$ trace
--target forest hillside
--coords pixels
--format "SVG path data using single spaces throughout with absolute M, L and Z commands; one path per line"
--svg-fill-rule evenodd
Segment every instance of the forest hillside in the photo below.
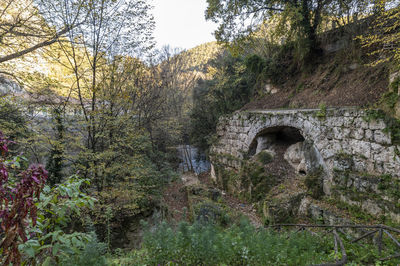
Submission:
M 397 265 L 399 261 L 399 176 L 392 172 L 399 167 L 400 111 L 400 7 L 398 1 L 347 0 L 343 1 L 262 1 L 206 0 L 205 18 L 218 24 L 214 41 L 186 50 L 166 46 L 156 49 L 152 0 L 0 0 L 0 265 L 304 265 L 328 263 L 363 265 Z M 366 115 L 360 126 L 362 137 L 354 130 L 346 135 L 354 139 L 333 156 L 334 177 L 325 173 L 322 166 L 309 171 L 308 165 L 315 165 L 314 142 L 298 128 L 282 125 L 255 132 L 237 133 L 258 118 L 251 112 L 288 111 L 301 116 L 304 109 L 312 109 L 310 117 L 327 130 L 344 130 L 346 126 L 326 125 L 332 110 L 351 108 Z M 378 175 L 367 168 L 352 170 L 368 156 L 348 154 L 349 148 L 363 150 L 382 150 L 371 167 L 382 169 Z M 255 140 L 240 148 L 232 141 L 222 140 L 253 135 Z M 323 179 L 341 179 L 331 193 L 325 189 Z M 317 139 L 332 140 L 336 135 L 320 133 Z M 344 116 L 354 128 L 360 116 L 352 120 Z M 259 119 L 261 124 L 272 120 L 266 115 Z M 239 159 L 232 155 L 237 150 L 244 155 Z M 368 132 L 372 134 L 369 141 L 361 142 Z M 391 172 L 385 172 L 383 165 L 389 165 Z

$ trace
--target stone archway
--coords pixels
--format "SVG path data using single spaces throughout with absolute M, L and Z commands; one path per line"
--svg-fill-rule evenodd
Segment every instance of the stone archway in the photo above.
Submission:
M 245 168 L 250 162 L 256 162 L 264 166 L 267 173 L 277 176 L 282 176 L 269 157 L 261 153 L 256 156 L 257 152 L 270 149 L 271 144 L 281 141 L 286 142 L 287 146 L 285 152 L 292 150 L 293 154 L 303 153 L 300 162 L 304 160 L 306 172 L 304 180 L 319 181 L 323 178 L 323 192 L 349 204 L 360 207 L 373 215 L 379 213 L 396 221 L 400 221 L 400 214 L 390 211 L 395 201 L 389 201 L 386 206 L 380 198 L 387 192 L 377 188 L 376 183 L 382 181 L 382 175 L 391 176 L 393 182 L 400 179 L 400 146 L 393 136 L 386 121 L 380 118 L 370 120 L 368 117 L 369 113 L 364 110 L 346 107 L 344 108 L 328 108 L 323 113 L 318 109 L 274 110 L 239 111 L 229 116 L 221 117 L 217 127 L 217 137 L 210 151 L 210 160 L 212 164 L 212 175 L 215 181 L 226 184 L 234 191 L 240 189 L 241 183 L 237 176 L 245 171 L 258 170 L 252 166 Z M 296 161 L 295 167 L 290 167 L 297 170 L 296 179 L 277 180 L 285 182 L 284 186 L 275 186 L 276 190 L 270 191 L 270 195 L 280 191 L 285 194 L 290 186 L 294 191 L 298 187 L 296 181 L 302 180 L 302 167 L 297 168 L 300 161 L 293 156 L 292 161 Z M 349 197 L 348 191 L 355 191 L 363 196 L 358 201 Z M 299 192 L 298 197 L 308 196 L 310 191 L 314 195 L 313 190 Z M 301 201 L 302 210 L 306 210 L 309 203 Z M 282 200 L 292 198 L 295 194 L 285 196 Z M 300 133 L 303 139 L 297 137 L 295 132 Z M 320 174 L 311 172 L 316 169 L 320 170 Z M 370 197 L 372 191 L 375 197 Z M 277 211 L 282 210 L 279 205 Z
M 305 175 L 308 173 L 324 168 L 323 160 L 314 144 L 312 140 L 306 139 L 303 135 L 300 129 L 290 126 L 274 126 L 265 128 L 258 132 L 249 146 L 248 156 L 251 157 L 265 150 L 273 156 L 279 156 L 278 160 L 285 160 L 292 166 L 297 174 Z

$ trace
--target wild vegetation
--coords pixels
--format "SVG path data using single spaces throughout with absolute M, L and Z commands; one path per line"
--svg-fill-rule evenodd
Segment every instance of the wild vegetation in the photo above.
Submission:
M 238 224 L 226 229 L 221 228 L 213 224 L 194 223 L 192 226 L 182 222 L 177 228 L 171 228 L 165 223 L 160 225 L 155 232 L 145 235 L 142 249 L 112 261 L 113 265 L 129 265 L 136 264 L 140 265 L 157 264 L 166 265 L 170 264 L 209 265 L 266 265 L 270 264 L 283 265 L 309 265 L 333 261 L 340 258 L 341 254 L 334 252 L 334 242 L 323 233 L 318 234 L 305 231 L 297 232 L 290 231 L 278 232 L 266 229 L 256 229 L 247 222 L 243 221 Z M 365 265 L 375 263 L 379 257 L 379 252 L 375 245 L 368 243 L 361 245 L 352 242 L 346 238 L 344 243 L 350 263 L 347 265 Z M 397 248 L 386 241 L 387 248 L 385 255 L 391 254 Z M 396 265 L 397 261 L 393 260 L 386 265 Z
M 368 1 L 358 0 L 336 1 L 249 1 L 207 0 L 206 18 L 218 22 L 220 26 L 216 33 L 217 42 L 204 44 L 187 51 L 166 47 L 156 51 L 153 38 L 154 22 L 148 0 L 1 0 L 0 8 L 0 264 L 5 265 L 233 265 L 302 265 L 332 261 L 340 257 L 329 239 L 304 232 L 278 232 L 254 227 L 236 216 L 227 220 L 219 208 L 224 222 L 198 220 L 194 215 L 185 221 L 167 224 L 168 206 L 163 201 L 164 189 L 177 181 L 179 160 L 176 154 L 176 145 L 191 144 L 206 152 L 215 139 L 215 130 L 220 117 L 242 108 L 284 108 L 302 106 L 317 97 L 315 104 L 325 107 L 332 105 L 347 104 L 374 105 L 391 112 L 398 107 L 399 75 L 395 78 L 388 93 L 387 75 L 399 71 L 399 4 L 395 1 Z M 366 89 L 354 92 L 348 102 L 335 102 L 329 95 L 333 87 L 346 88 L 339 81 L 345 78 L 356 77 Z M 271 160 L 269 153 L 259 153 L 256 163 L 249 160 L 241 177 L 248 185 L 259 183 L 260 172 Z M 346 243 L 350 260 L 356 263 L 375 263 L 379 255 L 370 243 L 362 247 Z M 325 51 L 323 46 L 341 39 L 328 40 L 340 30 L 347 45 L 331 53 Z M 309 176 L 307 182 L 317 199 L 321 189 L 318 177 Z M 262 186 L 256 187 L 249 201 L 256 202 L 269 186 L 264 178 Z M 203 210 L 210 200 L 197 195 L 194 207 Z M 381 84 L 369 98 L 360 99 L 356 93 L 365 94 L 365 90 Z M 398 138 L 398 118 L 387 117 L 393 126 L 394 138 Z M 353 63 L 358 63 L 351 77 L 346 75 Z M 364 28 L 363 19 L 372 20 L 371 27 Z M 387 256 L 394 248 L 387 243 Z M 269 175 L 267 180 L 274 182 L 275 176 Z M 322 84 L 327 90 L 314 89 Z M 239 21 L 249 21 L 245 28 Z

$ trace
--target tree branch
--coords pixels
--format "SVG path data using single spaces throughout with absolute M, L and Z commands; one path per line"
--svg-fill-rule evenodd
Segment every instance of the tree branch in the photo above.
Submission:
M 31 47 L 15 53 L 1 57 L 0 58 L 0 63 L 1 63 L 17 58 L 34 51 L 38 49 L 52 44 L 56 42 L 59 38 L 59 37 L 67 32 L 72 28 L 70 27 L 66 27 L 55 35 L 52 39 L 44 41 L 35 45 Z

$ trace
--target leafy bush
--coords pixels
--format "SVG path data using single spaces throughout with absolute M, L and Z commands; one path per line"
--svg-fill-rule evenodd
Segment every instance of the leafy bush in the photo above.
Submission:
M 250 225 L 247 220 L 242 220 L 240 224 L 224 229 L 214 224 L 205 224 L 197 223 L 190 225 L 184 222 L 179 224 L 176 229 L 165 223 L 160 224 L 156 229 L 148 230 L 144 237 L 142 249 L 132 251 L 128 254 L 117 254 L 108 262 L 112 265 L 307 265 L 333 262 L 341 258 L 340 251 L 335 254 L 332 236 L 323 231 L 319 233 L 312 234 L 306 231 L 282 231 L 278 232 L 261 228 L 257 229 Z M 363 244 L 351 242 L 352 238 L 339 232 L 344 245 L 348 258 L 349 265 L 398 265 L 400 259 L 393 259 L 383 263 L 378 259 L 396 254 L 397 246 L 388 238 L 383 238 L 384 248 L 381 255 L 372 240 L 362 240 Z
M 257 230 L 247 222 L 243 220 L 240 225 L 224 230 L 216 225 L 196 223 L 192 225 L 181 223 L 176 230 L 165 223 L 161 224 L 155 231 L 145 234 L 142 251 L 137 252 L 137 256 L 130 257 L 132 265 L 139 260 L 141 264 L 154 265 L 165 265 L 173 263 L 180 265 L 291 265 L 305 265 L 329 260 L 330 244 L 308 233 L 278 233 L 268 230 Z
M 203 201 L 193 206 L 194 217 L 196 222 L 199 223 L 207 224 L 208 223 L 212 223 L 221 226 L 226 226 L 231 223 L 232 217 L 230 217 L 230 214 L 224 206 L 211 201 Z
M 88 242 L 84 246 L 81 251 L 73 254 L 69 256 L 65 256 L 61 257 L 59 265 L 71 266 L 80 265 L 84 265 L 88 266 L 91 265 L 96 266 L 100 266 L 107 265 L 106 258 L 101 255 L 106 253 L 106 245 L 103 243 L 99 243 L 95 235 L 92 235 Z
M 0 131 L 0 219 L 1 231 L 0 252 L 2 265 L 36 264 L 44 261 L 44 265 L 52 265 L 66 260 L 73 261 L 81 261 L 91 252 L 95 252 L 96 261 L 91 264 L 85 263 L 85 265 L 99 265 L 102 252 L 101 246 L 93 233 L 73 232 L 71 225 L 73 219 L 80 216 L 82 207 L 92 207 L 95 199 L 87 195 L 80 190 L 83 183 L 88 183 L 87 181 L 73 176 L 64 183 L 51 188 L 45 185 L 47 177 L 47 171 L 40 165 L 32 165 L 25 171 L 21 171 L 20 156 L 7 161 L 8 145 L 11 141 L 7 140 Z M 95 244 L 96 248 L 89 250 Z
M 266 150 L 256 155 L 257 161 L 250 160 L 244 161 L 243 166 L 240 172 L 241 178 L 241 185 L 247 192 L 251 191 L 251 193 L 247 193 L 247 198 L 252 202 L 256 202 L 262 200 L 265 196 L 273 187 L 279 183 L 280 178 L 274 174 L 268 172 L 264 166 L 266 164 L 270 162 L 273 158 Z
M 80 188 L 85 184 L 87 185 L 89 181 L 72 176 L 65 182 L 54 187 L 45 186 L 40 196 L 40 200 L 37 204 L 38 208 L 38 218 L 37 225 L 26 227 L 30 232 L 28 241 L 18 247 L 24 257 L 25 261 L 34 262 L 43 262 L 47 265 L 52 265 L 57 264 L 63 265 L 98 265 L 104 259 L 102 256 L 106 250 L 104 244 L 98 242 L 96 236 L 93 232 L 89 233 L 77 231 L 73 226 L 80 227 L 85 223 L 83 209 L 93 207 L 95 199 L 82 192 Z M 87 254 L 95 254 L 91 260 Z M 85 264 L 78 263 L 74 263 L 80 261 Z M 72 262 L 67 264 L 66 261 Z M 93 260 L 93 263 L 88 263 Z
M 266 67 L 266 63 L 264 59 L 259 56 L 255 54 L 253 54 L 251 55 L 246 57 L 245 60 L 246 67 L 251 71 L 256 74 L 260 74 L 264 69 Z
M 2 240 L 0 243 L 0 253 L 2 257 L 0 260 L 5 266 L 11 263 L 17 265 L 21 263 L 21 254 L 18 248 L 19 245 L 28 241 L 29 236 L 26 230 L 30 221 L 35 226 L 37 222 L 37 213 L 38 209 L 35 204 L 39 199 L 41 191 L 43 188 L 47 178 L 47 171 L 40 165 L 31 165 L 26 171 L 21 171 L 14 175 L 12 171 L 10 173 L 9 168 L 19 168 L 19 157 L 7 161 L 8 145 L 12 142 L 5 138 L 0 130 L 0 209 L 0 221 L 2 236 Z
M 263 164 L 267 164 L 273 161 L 273 156 L 267 151 L 261 151 L 261 152 L 257 154 L 257 160 Z

